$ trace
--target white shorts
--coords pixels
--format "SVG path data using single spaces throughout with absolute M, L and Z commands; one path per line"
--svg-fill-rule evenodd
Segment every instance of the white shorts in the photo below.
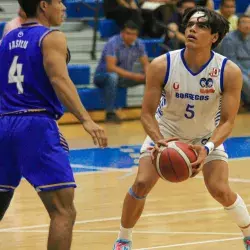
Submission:
M 227 162 L 228 160 L 228 156 L 226 152 L 225 151 L 223 144 L 221 144 L 221 145 L 214 149 L 212 153 L 207 156 L 204 163 L 205 164 L 211 161 L 216 160 L 221 160 Z M 152 139 L 148 136 L 147 136 L 141 148 L 140 153 L 140 158 L 147 156 L 150 156 L 150 150 L 148 149 L 150 146 L 154 146 L 154 143 Z M 202 138 L 191 140 L 184 140 L 180 139 L 180 141 L 191 144 L 205 145 L 211 136 L 211 134 L 210 134 L 208 135 L 207 135 Z M 166 139 L 173 138 L 171 137 L 176 137 L 178 138 L 179 137 L 168 132 L 166 128 L 161 125 L 159 125 L 161 133 L 164 137 Z

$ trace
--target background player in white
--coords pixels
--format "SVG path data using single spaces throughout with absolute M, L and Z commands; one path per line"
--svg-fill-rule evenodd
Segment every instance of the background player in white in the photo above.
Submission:
M 132 230 L 142 213 L 147 195 L 157 182 L 159 177 L 152 162 L 153 152 L 158 150 L 161 145 L 167 145 L 168 141 L 176 137 L 185 142 L 191 143 L 198 154 L 198 160 L 192 164 L 194 177 L 202 169 L 206 186 L 212 197 L 221 204 L 243 232 L 246 249 L 250 250 L 250 218 L 245 204 L 241 197 L 231 190 L 228 181 L 228 172 L 227 155 L 222 144 L 231 133 L 239 107 L 242 84 L 242 75 L 240 69 L 232 62 L 222 56 L 211 51 L 221 40 L 229 30 L 228 22 L 221 16 L 215 12 L 202 7 L 197 7 L 186 12 L 184 19 L 186 43 L 186 49 L 170 52 L 157 58 L 150 64 L 146 78 L 146 86 L 142 108 L 141 121 L 148 136 L 142 146 L 138 172 L 136 179 L 126 196 L 124 201 L 119 235 L 113 249 L 119 250 L 132 250 Z M 147 150 L 153 142 L 155 146 L 151 151 Z

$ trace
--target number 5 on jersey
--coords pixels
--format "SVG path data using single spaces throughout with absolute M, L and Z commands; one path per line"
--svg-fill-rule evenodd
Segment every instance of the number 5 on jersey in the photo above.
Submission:
M 23 94 L 24 90 L 23 89 L 22 83 L 24 82 L 24 75 L 22 75 L 22 70 L 23 64 L 19 64 L 17 63 L 18 59 L 18 56 L 15 56 L 11 65 L 10 70 L 9 68 L 8 78 L 8 82 L 9 84 L 16 83 L 17 88 L 18 90 L 18 94 Z
M 186 108 L 186 112 L 184 116 L 188 119 L 192 119 L 195 115 L 194 109 L 194 105 L 192 105 L 188 104 Z

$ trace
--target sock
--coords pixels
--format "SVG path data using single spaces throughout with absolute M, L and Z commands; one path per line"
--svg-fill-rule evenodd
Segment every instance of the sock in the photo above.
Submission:
M 225 210 L 233 220 L 240 228 L 242 232 L 245 237 L 249 237 L 250 235 L 250 217 L 246 206 L 242 198 L 237 194 L 237 198 L 234 204 L 228 207 L 223 208 L 225 209 Z
M 120 231 L 118 235 L 118 239 L 123 239 L 127 240 L 132 241 L 132 228 L 128 228 L 127 230 L 127 228 L 123 228 L 121 224 L 120 229 Z

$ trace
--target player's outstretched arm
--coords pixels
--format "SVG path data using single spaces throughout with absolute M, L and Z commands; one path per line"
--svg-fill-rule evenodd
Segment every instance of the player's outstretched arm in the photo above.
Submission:
M 155 117 L 156 110 L 159 104 L 160 98 L 161 98 L 163 82 L 165 77 L 167 65 L 166 58 L 165 54 L 162 56 L 157 58 L 152 61 L 148 67 L 146 74 L 146 83 L 143 101 L 142 107 L 141 118 L 141 122 L 146 132 L 155 143 L 164 138 L 160 131 L 158 123 Z
M 43 60 L 45 70 L 56 93 L 58 97 L 62 103 L 70 112 L 74 114 L 76 118 L 80 121 L 85 129 L 92 137 L 95 144 L 99 144 L 99 146 L 103 147 L 107 146 L 107 139 L 104 130 L 95 123 L 94 123 L 86 110 L 83 106 L 77 92 L 75 87 L 69 76 L 66 62 L 67 52 L 67 45 L 66 38 L 64 34 L 58 31 L 53 31 L 45 37 L 42 44 Z
M 243 80 L 241 71 L 237 65 L 231 61 L 227 61 L 224 72 L 224 90 L 222 95 L 221 112 L 221 117 L 220 122 L 218 126 L 215 130 L 210 140 L 215 144 L 215 148 L 221 144 L 225 141 L 232 131 L 234 124 L 235 119 L 239 108 L 241 96 L 241 92 Z

